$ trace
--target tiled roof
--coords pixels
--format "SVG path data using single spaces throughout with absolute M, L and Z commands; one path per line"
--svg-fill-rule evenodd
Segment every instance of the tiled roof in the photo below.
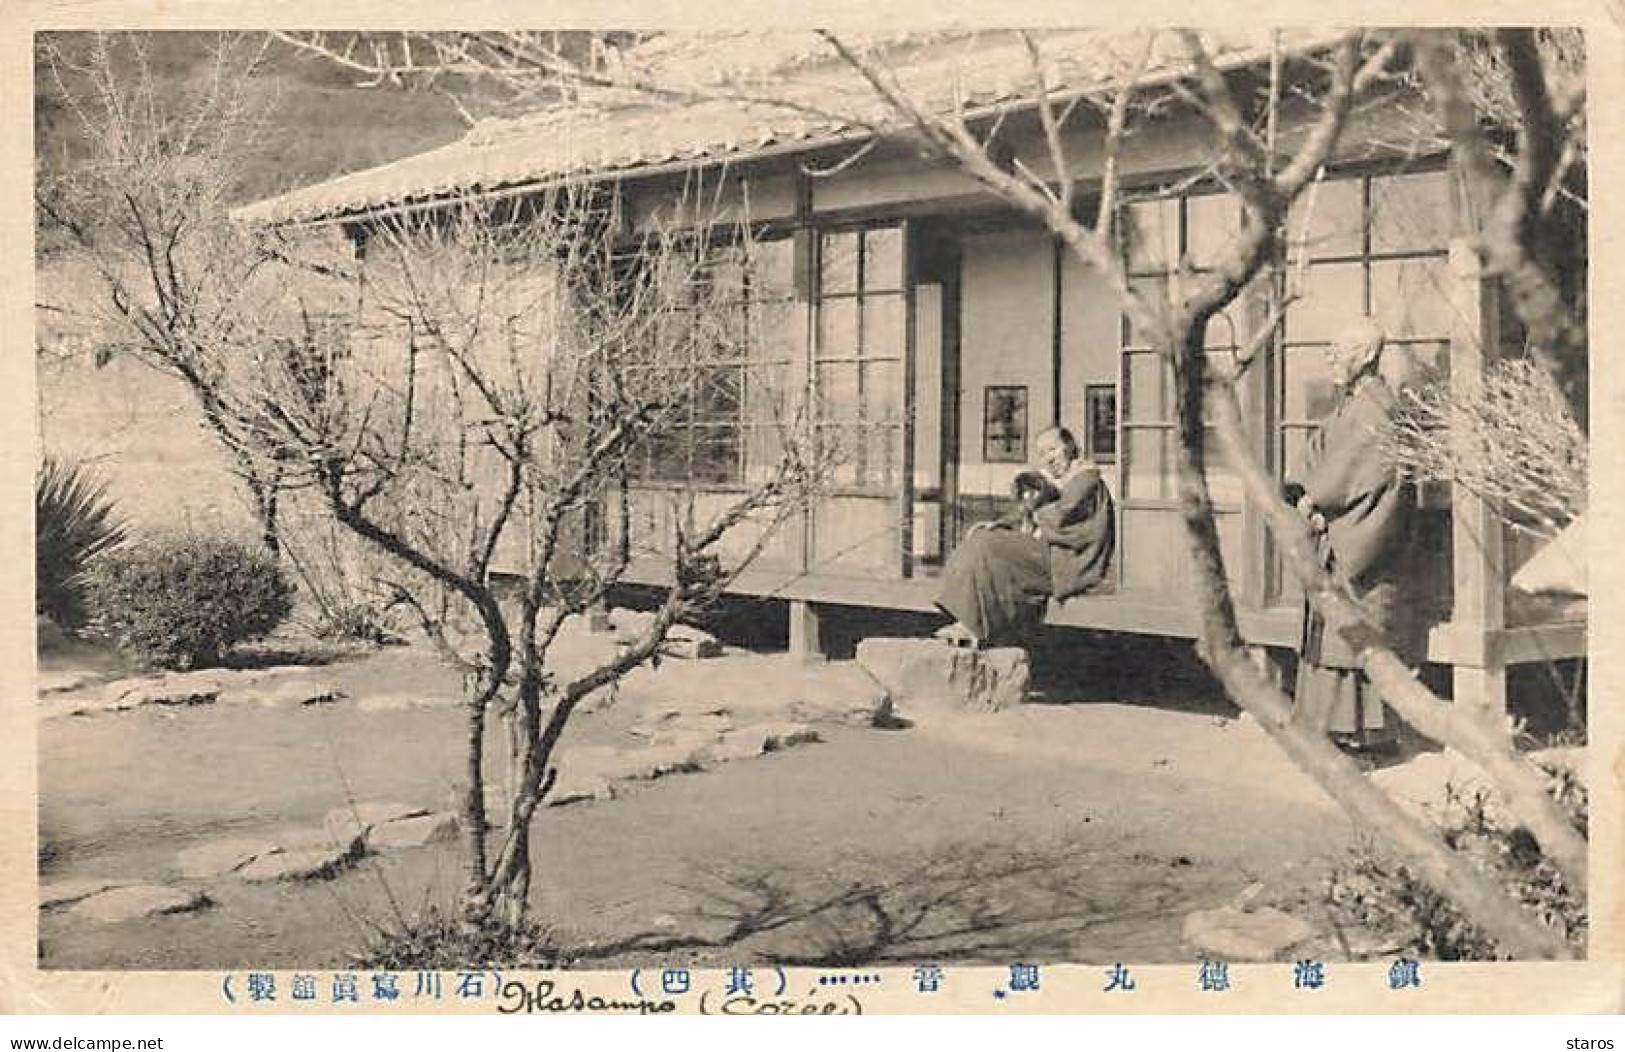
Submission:
M 642 170 L 747 158 L 767 150 L 811 150 L 895 120 L 868 85 L 814 33 L 785 31 L 656 37 L 624 57 L 627 76 L 704 94 L 727 90 L 734 98 L 674 102 L 623 89 L 584 91 L 578 100 L 514 118 L 481 122 L 458 142 L 374 168 L 359 171 L 245 206 L 234 214 L 242 221 L 263 225 L 328 219 L 383 207 L 589 175 L 635 174 Z M 1014 32 L 984 30 L 871 36 L 855 42 L 881 57 L 910 96 L 933 108 L 988 107 L 1032 96 L 1035 79 L 1025 45 Z M 1104 88 L 1125 80 L 1144 46 L 1144 36 L 1102 29 L 1035 32 L 1050 84 L 1073 92 Z M 1224 66 L 1263 60 L 1271 46 L 1268 31 L 1205 32 L 1209 49 Z M 1166 77 L 1184 69 L 1184 49 L 1174 34 L 1160 33 L 1146 77 Z M 1325 40 L 1326 34 L 1286 33 L 1284 43 L 1296 51 Z M 794 103 L 789 107 L 761 101 L 763 97 Z

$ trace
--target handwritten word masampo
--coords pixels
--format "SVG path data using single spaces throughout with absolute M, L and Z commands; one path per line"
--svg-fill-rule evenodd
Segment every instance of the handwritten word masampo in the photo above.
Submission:
M 529 985 L 519 980 L 509 980 L 502 985 L 497 1009 L 500 1014 L 569 1013 L 634 1013 L 642 1015 L 667 1013 L 675 1010 L 677 1004 L 671 1000 L 654 1001 L 646 998 L 620 999 L 587 994 L 578 988 L 572 988 L 566 993 L 560 993 L 554 981 L 543 979 Z

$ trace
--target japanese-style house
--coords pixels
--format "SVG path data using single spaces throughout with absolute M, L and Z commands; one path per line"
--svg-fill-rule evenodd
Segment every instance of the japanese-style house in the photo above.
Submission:
M 927 160 L 905 136 L 876 138 L 862 125 L 885 112 L 860 79 L 809 35 L 710 40 L 700 47 L 656 39 L 665 73 L 697 83 L 720 63 L 773 74 L 776 88 L 806 104 L 794 109 L 717 97 L 682 103 L 616 96 L 611 104 L 573 105 L 475 127 L 461 142 L 245 207 L 239 217 L 257 224 L 363 226 L 375 215 L 442 208 L 465 197 L 520 197 L 566 180 L 615 186 L 630 228 L 671 218 L 670 205 L 702 176 L 758 231 L 747 253 L 723 254 L 742 313 L 771 318 L 742 360 L 717 365 L 720 391 L 691 421 L 690 455 L 652 460 L 634 488 L 645 560 L 631 576 L 659 582 L 664 486 L 701 484 L 719 502 L 765 469 L 755 382 L 785 375 L 817 392 L 824 424 L 841 431 L 851 452 L 821 503 L 777 538 L 736 584 L 739 592 L 789 599 L 792 647 L 816 648 L 819 620 L 850 606 L 931 611 L 937 574 L 969 524 L 998 510 L 1037 433 L 1055 421 L 1070 427 L 1110 481 L 1120 518 L 1113 576 L 1102 590 L 1050 605 L 1051 625 L 1190 638 L 1198 629 L 1172 478 L 1173 427 L 1169 368 L 1128 324 L 1112 291 L 1043 229 L 1002 205 L 949 162 Z M 1320 348 L 1355 315 L 1372 313 L 1407 355 L 1413 377 L 1462 384 L 1522 342 L 1495 282 L 1484 277 L 1465 238 L 1464 202 L 1439 143 L 1415 124 L 1415 98 L 1398 87 L 1387 102 L 1360 110 L 1335 159 L 1295 218 L 1292 239 L 1307 246 L 1301 293 L 1244 383 L 1257 455 L 1284 479 L 1300 467 L 1307 440 L 1332 395 Z M 1585 654 L 1584 614 L 1510 623 L 1508 576 L 1525 553 L 1485 504 L 1461 488 L 1428 495 L 1427 527 L 1438 603 L 1427 658 L 1452 667 L 1455 698 L 1503 706 L 1509 665 Z M 1238 203 L 1206 175 L 1213 135 L 1200 115 L 1173 102 L 1138 124 L 1120 151 L 1134 282 L 1165 284 L 1182 256 L 1200 269 L 1238 221 Z M 911 94 L 933 106 L 960 101 L 1003 163 L 1054 172 L 1034 104 L 1029 52 L 1010 34 L 902 36 L 888 42 L 885 59 Z M 1248 642 L 1271 648 L 1295 644 L 1300 597 L 1257 513 L 1244 502 L 1238 478 L 1218 461 L 1209 466 L 1222 543 Z M 1096 31 L 1040 34 L 1055 100 L 1109 87 L 1131 42 Z M 1251 94 L 1268 81 L 1273 54 L 1289 83 L 1305 74 L 1316 43 L 1213 35 L 1213 50 L 1226 73 Z M 1084 104 L 1070 111 L 1065 154 L 1083 195 L 1100 185 L 1102 114 Z M 1262 282 L 1208 331 L 1215 352 L 1242 339 L 1270 315 Z M 1175 40 L 1143 77 L 1147 93 L 1179 73 L 1181 51 Z M 1277 134 L 1289 144 L 1307 109 L 1287 90 Z M 821 105 L 865 119 L 823 119 L 809 112 Z

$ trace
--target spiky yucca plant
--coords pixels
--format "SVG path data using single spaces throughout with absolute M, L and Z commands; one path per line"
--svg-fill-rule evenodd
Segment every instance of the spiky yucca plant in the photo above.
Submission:
M 108 496 L 106 483 L 96 478 L 80 463 L 59 461 L 47 455 L 36 475 L 36 613 L 49 616 L 63 630 L 74 631 L 85 622 L 84 573 L 97 556 L 120 545 L 128 535 L 128 527 L 118 516 L 113 502 Z

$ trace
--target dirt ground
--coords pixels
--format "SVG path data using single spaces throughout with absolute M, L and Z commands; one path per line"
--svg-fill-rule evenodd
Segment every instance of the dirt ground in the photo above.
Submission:
M 584 967 L 682 961 L 704 964 L 1053 960 L 1192 960 L 1179 934 L 1189 911 L 1226 904 L 1255 881 L 1266 884 L 1266 900 L 1302 902 L 1354 835 L 1339 811 L 1250 724 L 1172 662 L 1130 691 L 1103 660 L 1062 661 L 1059 677 L 1040 660 L 1037 703 L 1007 713 L 954 717 L 894 730 L 826 726 L 822 742 L 642 784 L 625 796 L 543 809 L 539 824 L 534 906 Z M 87 877 L 179 883 L 172 869 L 177 852 L 213 839 L 313 826 L 346 801 L 394 801 L 445 810 L 460 770 L 461 716 L 453 709 L 363 712 L 352 702 L 289 709 L 231 705 L 139 709 L 40 722 L 41 882 Z M 40 958 L 47 969 L 228 969 L 344 966 L 376 931 L 453 902 L 460 868 L 454 844 L 372 856 L 332 880 L 252 885 L 227 876 L 205 886 L 215 904 L 201 911 L 96 926 L 60 910 L 41 913 Z M 398 647 L 319 670 L 352 693 L 455 686 L 427 653 Z M 568 742 L 609 742 L 622 732 L 614 710 L 577 719 Z

